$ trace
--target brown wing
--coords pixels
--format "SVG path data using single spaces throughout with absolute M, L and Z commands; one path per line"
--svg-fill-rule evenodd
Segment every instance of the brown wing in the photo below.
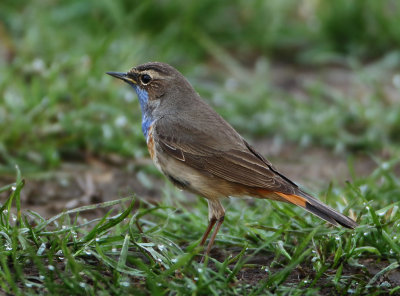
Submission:
M 219 136 L 212 134 L 206 135 L 202 130 L 191 128 L 190 136 L 186 133 L 180 133 L 179 137 L 171 132 L 184 129 L 184 126 L 171 126 L 172 122 L 168 122 L 168 130 L 160 122 L 155 125 L 155 131 L 156 142 L 162 150 L 170 156 L 182 162 L 191 167 L 216 176 L 225 180 L 251 187 L 261 188 L 266 190 L 283 192 L 289 194 L 297 192 L 297 185 L 292 182 L 275 170 L 269 162 L 260 155 L 240 137 L 237 133 L 228 137 L 224 134 Z

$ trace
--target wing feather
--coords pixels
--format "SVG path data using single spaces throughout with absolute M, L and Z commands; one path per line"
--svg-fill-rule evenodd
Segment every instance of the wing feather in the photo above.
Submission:
M 201 137 L 197 140 L 194 138 L 185 141 L 179 140 L 175 137 L 165 131 L 156 133 L 157 142 L 160 148 L 171 157 L 183 162 L 190 167 L 197 169 L 216 176 L 225 180 L 251 187 L 261 188 L 273 191 L 278 191 L 290 194 L 295 192 L 298 186 L 277 172 L 268 161 L 258 154 L 241 138 L 239 144 L 237 141 L 233 142 L 230 149 L 219 150 L 217 145 L 206 145 L 211 142 L 215 144 L 219 140 L 213 141 L 205 141 L 202 134 L 198 131 Z M 223 146 L 227 148 L 226 141 Z

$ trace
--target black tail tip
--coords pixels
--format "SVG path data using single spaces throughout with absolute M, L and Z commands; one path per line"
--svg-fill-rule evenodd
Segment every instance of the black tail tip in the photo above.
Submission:
M 316 204 L 314 205 L 308 202 L 306 204 L 306 210 L 310 211 L 312 213 L 322 219 L 336 226 L 340 225 L 346 228 L 351 229 L 355 229 L 358 225 L 354 220 L 334 210 L 323 204 Z
M 350 229 L 354 229 L 360 225 L 357 223 L 352 219 L 346 216 L 343 216 L 347 219 L 343 219 L 346 221 L 344 221 L 341 219 L 335 220 L 338 224 L 346 228 Z

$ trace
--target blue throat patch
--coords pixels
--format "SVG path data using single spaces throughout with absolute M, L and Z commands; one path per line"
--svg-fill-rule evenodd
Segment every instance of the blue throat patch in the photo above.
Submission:
M 142 131 L 147 141 L 148 133 L 149 129 L 153 121 L 152 115 L 149 109 L 148 102 L 149 98 L 148 97 L 148 92 L 142 89 L 137 85 L 136 84 L 132 84 L 132 86 L 135 90 L 138 96 L 139 102 L 141 108 L 142 116 Z

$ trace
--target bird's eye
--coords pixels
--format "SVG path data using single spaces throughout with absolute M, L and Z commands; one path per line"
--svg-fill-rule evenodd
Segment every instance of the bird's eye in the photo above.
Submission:
M 142 83 L 146 85 L 147 84 L 152 80 L 151 76 L 147 74 L 142 74 L 144 75 L 141 75 L 140 79 Z

